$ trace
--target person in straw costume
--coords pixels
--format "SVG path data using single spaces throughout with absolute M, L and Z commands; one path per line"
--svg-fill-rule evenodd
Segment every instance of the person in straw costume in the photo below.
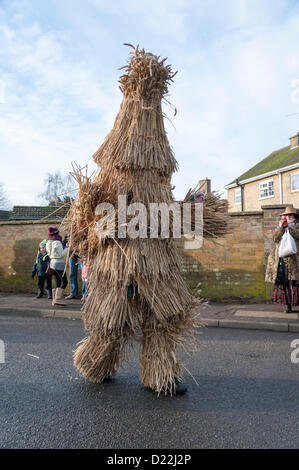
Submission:
M 195 335 L 197 327 L 202 326 L 197 308 L 198 300 L 191 295 L 182 277 L 179 256 L 172 237 L 144 238 L 134 238 L 118 236 L 126 224 L 118 222 L 113 237 L 98 231 L 98 224 L 104 217 L 95 209 L 99 203 L 110 203 L 117 209 L 118 195 L 125 195 L 126 204 L 143 203 L 147 209 L 150 203 L 173 203 L 171 176 L 178 167 L 165 132 L 161 102 L 174 76 L 169 65 L 165 65 L 166 60 L 129 45 L 134 49 L 119 81 L 123 99 L 112 130 L 93 157 L 100 169 L 93 180 L 83 173 L 82 168 L 73 166 L 73 175 L 79 184 L 79 193 L 68 214 L 65 224 L 70 237 L 70 249 L 78 251 L 80 258 L 88 261 L 89 294 L 83 307 L 83 317 L 88 336 L 81 341 L 74 354 L 74 365 L 87 380 L 98 383 L 115 374 L 120 363 L 127 353 L 126 346 L 136 340 L 141 342 L 141 380 L 144 386 L 158 393 L 173 394 L 185 393 L 186 389 L 182 384 L 182 367 L 176 351 L 179 346 L 189 353 L 197 350 Z M 222 237 L 226 230 L 226 219 L 227 203 L 211 192 L 205 199 L 204 216 L 204 235 L 208 238 Z M 184 200 L 189 201 L 194 192 L 190 191 Z M 149 227 L 143 227 L 147 234 Z

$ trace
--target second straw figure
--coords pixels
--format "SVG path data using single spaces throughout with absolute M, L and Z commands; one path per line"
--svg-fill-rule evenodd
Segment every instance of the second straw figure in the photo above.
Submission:
M 177 169 L 177 164 L 167 138 L 164 126 L 161 102 L 174 75 L 165 60 L 137 48 L 132 53 L 124 74 L 119 80 L 123 99 L 112 130 L 93 157 L 100 170 L 92 180 L 77 167 L 73 173 L 79 184 L 79 193 L 69 212 L 66 222 L 70 238 L 70 248 L 77 251 L 82 259 L 87 260 L 89 284 L 89 292 L 83 308 L 83 317 L 88 336 L 81 341 L 74 355 L 74 365 L 87 380 L 100 383 L 109 375 L 114 375 L 125 354 L 127 345 L 136 340 L 141 342 L 141 380 L 144 385 L 159 393 L 176 393 L 177 386 L 182 379 L 182 366 L 177 355 L 177 346 L 191 352 L 196 351 L 196 330 L 201 324 L 195 298 L 190 293 L 182 277 L 180 259 L 172 237 L 163 238 L 159 232 L 158 238 L 150 238 L 148 228 L 144 226 L 146 238 L 121 236 L 127 230 L 127 222 L 119 221 L 120 212 L 118 196 L 122 196 L 122 204 L 142 203 L 149 212 L 150 203 L 172 203 L 171 176 Z M 225 231 L 225 220 L 226 204 L 214 195 L 209 195 L 204 213 L 204 220 L 211 219 L 211 226 L 207 224 L 205 233 L 209 238 L 221 235 L 218 230 Z M 115 220 L 113 236 L 101 236 L 98 226 L 104 215 L 97 210 L 100 203 L 109 203 L 115 208 L 116 218 L 112 220 L 106 214 L 106 221 L 110 220 L 112 228 Z

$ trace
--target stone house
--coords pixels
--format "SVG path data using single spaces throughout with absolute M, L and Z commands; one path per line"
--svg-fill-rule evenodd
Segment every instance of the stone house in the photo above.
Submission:
M 290 145 L 275 151 L 226 186 L 228 193 L 229 212 L 240 212 L 257 211 L 261 210 L 262 206 L 267 205 L 289 204 L 299 208 L 299 132 L 294 136 L 290 138 Z

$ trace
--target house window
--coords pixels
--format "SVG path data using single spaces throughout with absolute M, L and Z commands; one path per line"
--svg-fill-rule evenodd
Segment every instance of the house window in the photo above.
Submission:
M 236 189 L 235 192 L 235 204 L 241 204 L 241 189 L 239 188 L 240 189 Z
M 291 191 L 298 191 L 299 189 L 299 173 L 298 173 L 291 175 Z
M 270 180 L 259 184 L 259 198 L 261 199 L 271 197 L 275 196 L 274 195 L 274 185 L 273 180 Z

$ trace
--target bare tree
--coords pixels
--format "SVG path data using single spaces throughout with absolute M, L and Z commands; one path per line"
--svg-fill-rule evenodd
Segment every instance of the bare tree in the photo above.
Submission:
M 44 192 L 40 193 L 38 197 L 45 201 L 50 205 L 55 205 L 70 202 L 74 199 L 75 193 L 75 185 L 74 181 L 70 175 L 63 176 L 59 171 L 55 173 L 48 173 L 44 181 L 45 188 Z
M 1 182 L 0 184 L 0 209 L 5 210 L 9 210 L 11 205 L 9 200 L 8 199 L 4 190 L 3 184 Z

